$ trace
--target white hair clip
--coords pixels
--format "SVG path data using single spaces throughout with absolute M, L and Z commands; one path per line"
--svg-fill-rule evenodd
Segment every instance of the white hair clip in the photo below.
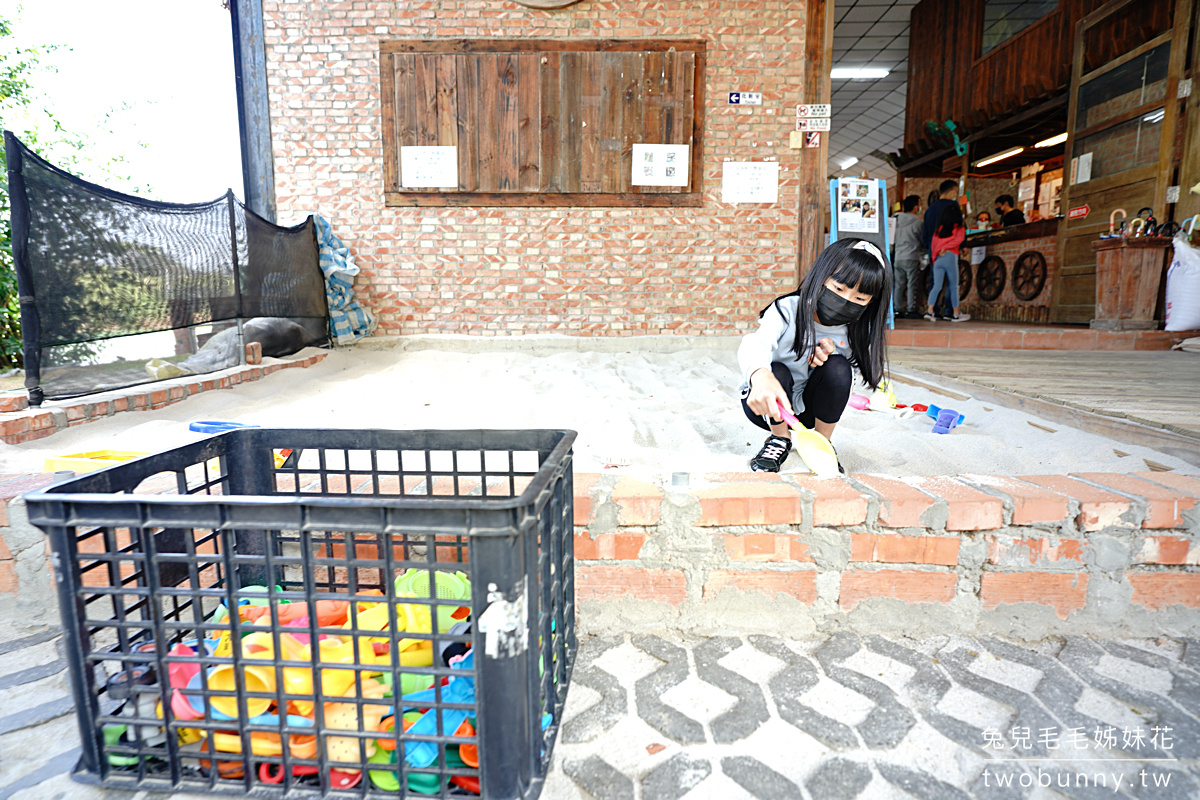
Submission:
M 882 253 L 877 246 L 872 243 L 865 240 L 861 240 L 851 247 L 854 249 L 859 249 L 866 250 L 877 258 L 883 266 L 887 266 L 886 262 Z

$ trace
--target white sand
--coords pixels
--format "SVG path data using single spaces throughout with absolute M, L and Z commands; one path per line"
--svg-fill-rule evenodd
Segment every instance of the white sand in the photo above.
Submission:
M 482 428 L 564 428 L 576 430 L 575 470 L 593 473 L 618 464 L 624 473 L 658 481 L 677 471 L 693 473 L 743 471 L 766 436 L 743 416 L 737 394 L 736 340 L 658 337 L 601 342 L 552 336 L 490 341 L 464 337 L 419 337 L 400 345 L 377 340 L 363 346 L 335 350 L 314 368 L 284 370 L 229 390 L 208 392 L 157 411 L 124 413 L 21 445 L 0 445 L 0 473 L 40 472 L 47 456 L 102 450 L 158 451 L 201 438 L 186 427 L 194 420 L 225 420 L 276 427 L 431 429 Z M 899 403 L 922 403 L 954 408 L 966 415 L 966 423 L 945 436 L 931 433 L 933 421 L 922 415 L 903 420 L 892 413 L 847 409 L 833 439 L 847 472 L 905 475 L 984 474 L 1013 475 L 1091 471 L 1129 472 L 1147 470 L 1145 458 L 1190 474 L 1200 470 L 1175 457 L 1143 447 L 1121 443 L 979 400 L 961 401 L 897 383 Z M 807 472 L 794 453 L 785 464 L 784 472 Z M 1029 425 L 1029 420 L 1057 431 L 1053 433 Z

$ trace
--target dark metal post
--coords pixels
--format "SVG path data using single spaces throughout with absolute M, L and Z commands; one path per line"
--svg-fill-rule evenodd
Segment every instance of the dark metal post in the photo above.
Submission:
M 23 175 L 23 147 L 11 132 L 5 130 L 4 139 L 8 172 L 12 246 L 22 327 L 23 359 L 25 374 L 24 384 L 28 392 L 30 406 L 40 406 L 44 397 L 40 384 L 41 351 L 40 347 L 41 325 L 35 301 L 32 277 L 28 261 L 29 210 Z
M 276 222 L 276 206 L 273 157 L 269 108 L 262 6 L 261 0 L 229 0 L 232 26 L 234 63 L 245 200 L 246 206 L 263 219 Z

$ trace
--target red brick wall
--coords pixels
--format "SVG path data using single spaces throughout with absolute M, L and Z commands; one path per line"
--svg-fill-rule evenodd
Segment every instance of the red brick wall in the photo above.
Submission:
M 586 2 L 553 12 L 531 10 L 507 1 L 433 0 L 426 2 L 331 2 L 263 0 L 279 218 L 282 222 L 316 212 L 326 217 L 363 267 L 355 291 L 380 319 L 379 334 L 464 333 L 487 336 L 547 332 L 581 335 L 689 334 L 727 335 L 750 329 L 758 310 L 773 296 L 795 287 L 798 152 L 786 147 L 796 103 L 801 102 L 805 3 L 780 0 L 711 0 L 707 2 Z M 683 209 L 384 208 L 383 200 L 378 41 L 404 37 L 566 37 L 701 38 L 708 40 L 703 207 Z M 778 204 L 729 206 L 720 202 L 721 162 L 772 157 L 782 163 Z M 727 91 L 763 91 L 762 107 L 728 106 Z
M 664 487 L 620 474 L 576 474 L 574 517 L 577 596 L 582 626 L 593 625 L 605 603 L 627 610 L 657 605 L 662 615 L 638 623 L 618 614 L 622 624 L 668 627 L 719 626 L 732 608 L 772 609 L 766 618 L 737 617 L 743 632 L 756 625 L 772 630 L 840 630 L 872 627 L 910 634 L 1020 632 L 1029 640 L 1063 633 L 1131 631 L 1149 637 L 1180 623 L 1194 630 L 1200 625 L 1200 539 L 1185 520 L 1200 502 L 1200 477 L 1144 472 L 1131 475 L 1102 473 L 1010 477 L 973 475 L 899 479 L 871 474 L 820 480 L 810 475 L 747 473 L 692 475 L 690 488 Z M 687 525 L 668 524 L 659 510 L 694 505 Z M 1089 593 L 1091 585 L 1120 587 L 1115 600 L 1100 590 Z M 1109 548 L 1102 565 L 1098 549 Z M 756 598 L 774 605 L 752 606 Z

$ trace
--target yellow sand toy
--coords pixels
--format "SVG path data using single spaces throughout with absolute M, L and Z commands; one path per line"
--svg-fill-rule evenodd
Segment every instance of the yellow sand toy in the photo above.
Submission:
M 434 590 L 438 601 L 462 601 L 462 605 L 452 604 L 441 604 L 437 606 L 438 632 L 447 632 L 457 622 L 467 617 L 470 611 L 471 585 L 469 578 L 461 571 L 453 572 L 438 570 L 433 572 Z M 429 579 L 429 570 L 410 568 L 395 579 L 395 590 L 397 597 L 430 598 Z M 409 626 L 405 629 L 431 632 L 431 606 L 414 604 L 398 604 L 398 610 L 404 607 L 407 618 L 420 620 L 420 627 Z
M 869 409 L 877 411 L 886 411 L 894 408 L 898 405 L 898 400 L 893 390 L 891 381 L 888 379 L 882 379 L 876 390 L 869 399 Z
M 792 432 L 793 445 L 798 455 L 811 472 L 820 477 L 834 477 L 840 474 L 837 455 L 828 439 L 814 430 L 806 428 L 794 415 L 789 412 L 777 401 L 780 413 Z

